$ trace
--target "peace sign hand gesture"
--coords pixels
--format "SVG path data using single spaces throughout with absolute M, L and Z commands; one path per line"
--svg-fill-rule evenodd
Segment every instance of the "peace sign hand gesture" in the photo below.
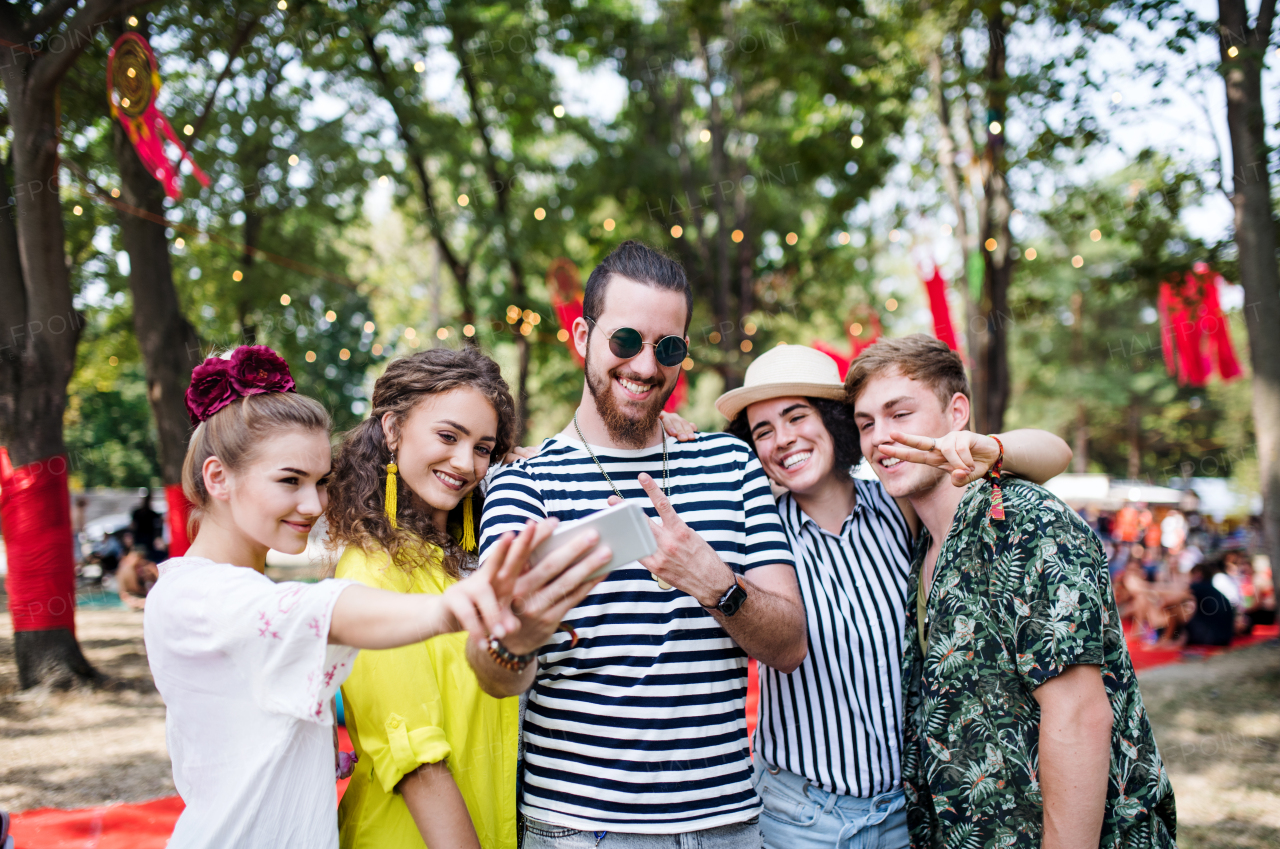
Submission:
M 881 453 L 900 460 L 934 466 L 950 473 L 953 486 L 962 487 L 980 478 L 995 465 L 1000 456 L 1000 447 L 992 437 L 963 430 L 951 432 L 937 438 L 906 434 L 893 430 L 889 435 L 895 444 L 880 445 Z
M 641 473 L 638 480 L 659 514 L 659 519 L 650 521 L 658 547 L 658 552 L 639 561 L 662 583 L 668 584 L 685 592 L 704 606 L 712 607 L 735 581 L 733 570 L 722 561 L 711 546 L 681 519 L 660 487 L 650 475 Z M 609 500 L 610 506 L 621 502 L 620 497 L 612 496 Z

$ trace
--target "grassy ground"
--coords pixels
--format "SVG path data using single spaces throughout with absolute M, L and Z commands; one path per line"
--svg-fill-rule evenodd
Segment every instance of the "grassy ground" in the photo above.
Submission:
M 1280 846 L 1280 646 L 1273 642 L 1202 661 L 1154 669 L 1140 676 L 1143 695 L 1155 729 L 1160 750 L 1175 789 L 1179 818 L 1179 846 L 1183 849 L 1224 849 L 1230 847 L 1273 849 Z
M 165 746 L 163 705 L 151 681 L 142 645 L 142 614 L 122 609 L 80 609 L 76 618 L 82 647 L 92 663 L 112 680 L 99 690 L 62 693 L 18 693 L 8 616 L 0 616 L 0 809 L 21 810 L 37 807 L 81 807 L 116 801 L 139 801 L 175 793 Z M 1275 849 L 1280 846 L 1280 646 L 1274 643 L 1204 660 L 1150 670 L 1140 676 L 1142 690 L 1176 794 L 1179 814 L 1179 845 L 1185 849 Z

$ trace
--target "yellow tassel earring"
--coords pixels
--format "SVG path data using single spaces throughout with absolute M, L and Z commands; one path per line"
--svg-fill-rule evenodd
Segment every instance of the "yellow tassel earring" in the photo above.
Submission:
M 393 529 L 398 528 L 397 519 L 397 473 L 398 469 L 393 455 L 386 467 L 385 511 Z
M 462 546 L 463 550 L 468 552 L 475 551 L 477 547 L 474 526 L 473 492 L 467 495 L 464 501 L 463 510 L 463 531 Z

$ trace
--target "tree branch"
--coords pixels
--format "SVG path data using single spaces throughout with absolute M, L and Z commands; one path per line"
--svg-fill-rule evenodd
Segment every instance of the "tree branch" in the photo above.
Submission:
M 89 0 L 71 19 L 63 37 L 67 47 L 57 52 L 46 51 L 39 54 L 30 69 L 27 93 L 30 98 L 51 98 L 55 87 L 80 56 L 93 42 L 96 36 L 96 30 L 112 17 L 144 4 L 150 0 Z
M 78 4 L 79 0 L 53 0 L 47 4 L 22 27 L 22 37 L 24 41 L 31 41 L 43 34 L 62 20 L 68 10 Z
M 248 20 L 246 24 L 238 30 L 227 55 L 227 60 L 222 71 L 216 80 L 199 116 L 192 124 L 193 130 L 190 136 L 193 140 L 198 137 L 203 125 L 210 115 L 220 87 L 229 74 L 233 63 L 239 52 L 247 41 L 261 19 L 255 16 Z
M 1257 21 L 1254 31 L 1258 44 L 1258 49 L 1265 50 L 1269 43 L 1277 4 L 1275 0 L 1261 0 Z

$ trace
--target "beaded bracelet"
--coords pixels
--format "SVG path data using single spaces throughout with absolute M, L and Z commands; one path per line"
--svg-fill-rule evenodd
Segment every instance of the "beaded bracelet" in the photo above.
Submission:
M 994 436 L 990 437 L 995 440 L 999 449 L 999 454 L 995 462 L 989 470 L 984 474 L 984 478 L 992 483 L 992 497 L 990 513 L 990 518 L 996 520 L 1003 520 L 1005 516 L 1002 491 L 1000 485 L 1000 477 L 1004 456 L 1003 444 L 999 438 Z
M 518 655 L 513 653 L 508 649 L 495 637 L 490 637 L 487 650 L 490 657 L 501 667 L 509 671 L 517 673 L 522 672 L 537 655 L 537 650 L 524 655 Z

